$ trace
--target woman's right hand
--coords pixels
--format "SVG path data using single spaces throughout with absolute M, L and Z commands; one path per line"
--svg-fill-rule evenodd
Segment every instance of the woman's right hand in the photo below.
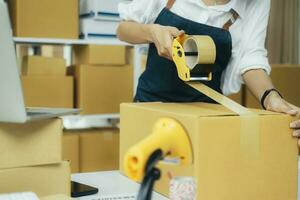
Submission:
M 159 55 L 168 59 L 172 60 L 172 47 L 173 39 L 184 34 L 184 31 L 183 30 L 179 30 L 175 27 L 158 25 L 159 24 L 153 24 L 151 25 L 150 26 L 150 39 L 155 45 L 157 49 Z

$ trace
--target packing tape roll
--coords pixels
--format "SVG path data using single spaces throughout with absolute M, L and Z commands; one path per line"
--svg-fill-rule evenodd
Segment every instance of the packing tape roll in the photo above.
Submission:
M 258 158 L 260 150 L 259 148 L 260 126 L 259 115 L 255 113 L 251 112 L 251 111 L 232 100 L 207 86 L 201 83 L 188 83 L 191 87 L 195 89 L 227 108 L 240 116 L 241 120 L 240 135 L 240 139 L 241 151 L 243 156 L 248 159 Z
M 188 36 L 185 40 L 183 44 L 183 49 L 184 47 L 185 52 L 192 52 L 197 53 L 197 55 L 191 56 L 186 56 L 186 66 L 192 70 L 196 65 L 201 64 L 214 64 L 216 59 L 216 47 L 214 42 L 212 38 L 208 36 L 194 35 L 196 36 Z

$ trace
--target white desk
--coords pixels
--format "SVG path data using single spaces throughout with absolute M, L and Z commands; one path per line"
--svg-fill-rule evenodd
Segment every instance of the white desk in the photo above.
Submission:
M 130 180 L 126 177 L 120 174 L 119 171 L 109 171 L 107 172 L 98 172 L 88 173 L 72 174 L 72 180 L 78 182 L 96 187 L 99 189 L 98 194 L 73 199 L 80 200 L 135 200 L 140 185 Z M 157 193 L 153 193 L 152 200 L 167 200 L 169 199 Z M 126 197 L 128 198 L 118 198 L 122 196 Z

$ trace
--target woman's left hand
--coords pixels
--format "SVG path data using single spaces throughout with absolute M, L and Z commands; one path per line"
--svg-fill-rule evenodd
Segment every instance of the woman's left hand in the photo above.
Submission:
M 300 108 L 294 105 L 293 105 L 286 101 L 282 98 L 280 96 L 276 91 L 272 92 L 266 98 L 264 103 L 267 110 L 277 112 L 288 114 L 293 116 L 300 115 Z M 290 128 L 294 130 L 293 132 L 293 136 L 299 138 L 298 143 L 299 147 L 300 145 L 300 120 L 296 120 L 290 124 Z

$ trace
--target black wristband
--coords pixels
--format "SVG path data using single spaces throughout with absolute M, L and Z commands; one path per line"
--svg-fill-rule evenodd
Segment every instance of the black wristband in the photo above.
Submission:
M 266 97 L 273 91 L 277 92 L 282 99 L 283 97 L 279 91 L 277 89 L 273 88 L 272 89 L 266 90 L 263 95 L 261 99 L 261 105 L 265 111 L 266 109 L 266 108 L 264 104 Z

